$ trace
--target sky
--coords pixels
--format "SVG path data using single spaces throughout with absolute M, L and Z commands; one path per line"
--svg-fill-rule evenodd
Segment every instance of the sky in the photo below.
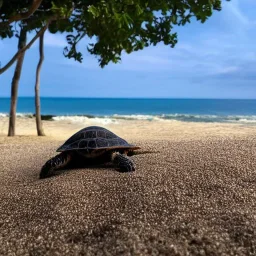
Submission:
M 203 24 L 195 20 L 183 27 L 174 27 L 173 32 L 178 32 L 178 42 L 174 49 L 162 44 L 129 54 L 123 54 L 121 64 L 110 64 L 103 69 L 99 67 L 97 59 L 86 51 L 87 40 L 83 41 L 81 46 L 84 57 L 82 64 L 63 57 L 63 49 L 66 45 L 65 36 L 61 34 L 53 35 L 47 32 L 45 38 L 45 60 L 43 64 L 41 76 L 41 97 L 95 97 L 148 98 L 225 98 L 256 99 L 256 0 L 231 0 L 231 2 L 223 2 L 223 8 L 221 12 L 216 12 Z M 19 96 L 34 96 L 35 74 L 39 56 L 37 42 L 26 53 L 19 88 Z M 10 60 L 17 50 L 17 38 L 0 40 L 0 60 L 2 66 Z M 0 76 L 0 97 L 10 97 L 11 83 L 15 64 L 9 70 Z

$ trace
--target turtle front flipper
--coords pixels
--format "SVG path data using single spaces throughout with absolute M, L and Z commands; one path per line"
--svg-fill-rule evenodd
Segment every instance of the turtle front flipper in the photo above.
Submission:
M 40 174 L 40 179 L 46 178 L 52 175 L 54 171 L 64 167 L 70 162 L 71 158 L 71 154 L 66 152 L 63 152 L 59 154 L 47 161 L 42 168 Z
M 125 155 L 121 154 L 118 152 L 114 152 L 113 154 L 112 152 L 111 158 L 112 162 L 119 167 L 121 171 L 128 172 L 135 171 L 135 165 L 133 161 L 128 157 Z

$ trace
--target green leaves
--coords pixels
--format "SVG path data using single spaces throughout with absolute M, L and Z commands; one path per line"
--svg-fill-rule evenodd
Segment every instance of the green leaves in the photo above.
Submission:
M 214 10 L 220 11 L 222 0 L 119 0 L 43 0 L 38 12 L 33 13 L 33 23 L 27 23 L 31 29 L 40 28 L 49 17 L 57 15 L 57 19 L 50 24 L 49 29 L 50 33 L 63 32 L 67 32 L 71 33 L 67 37 L 67 46 L 64 50 L 64 57 L 76 59 L 75 60 L 81 62 L 83 58 L 81 53 L 77 49 L 79 42 L 85 35 L 94 39 L 93 43 L 88 44 L 87 50 L 98 58 L 100 66 L 103 67 L 110 62 L 116 63 L 121 60 L 121 56 L 123 52 L 131 53 L 135 51 L 141 50 L 151 45 L 156 45 L 161 42 L 171 47 L 175 46 L 177 42 L 177 34 L 172 32 L 173 26 L 183 26 L 190 22 L 193 16 L 200 22 L 204 22 L 213 14 Z M 30 7 L 31 0 L 11 0 L 4 1 L 0 14 L 0 23 L 12 15 L 22 10 L 26 10 Z M 0 27 L 0 38 L 12 37 L 14 31 L 12 26 L 9 26 L 4 29 Z M 22 25 L 26 24 L 25 20 Z
M 99 11 L 95 6 L 91 5 L 88 9 L 88 13 L 89 11 L 95 18 L 99 17 L 100 13 Z
M 5 39 L 5 38 L 9 38 L 13 37 L 14 33 L 14 31 L 13 31 L 11 26 L 6 27 L 2 28 L 0 30 L 0 38 Z
M 89 44 L 87 48 L 90 53 L 98 57 L 100 66 L 103 67 L 111 61 L 115 63 L 121 59 L 121 55 L 123 51 L 129 53 L 140 50 L 151 45 L 156 45 L 161 42 L 173 48 L 177 42 L 177 34 L 172 32 L 173 26 L 185 25 L 190 22 L 191 18 L 195 16 L 198 21 L 205 22 L 212 14 L 214 10 L 221 10 L 221 0 L 169 0 L 150 0 L 146 1 L 140 0 L 111 0 L 107 1 L 102 0 L 98 1 L 87 1 L 92 3 L 80 12 L 80 16 L 75 19 L 80 24 L 78 30 L 85 31 L 89 37 L 96 37 L 96 43 Z
M 73 10 L 72 6 L 72 2 L 70 1 L 62 1 L 56 0 L 51 2 L 52 6 L 51 7 L 51 11 L 60 18 L 67 18 L 71 15 Z
M 79 42 L 85 35 L 85 33 L 81 34 L 79 33 L 75 36 L 71 34 L 70 34 L 66 36 L 67 42 L 69 45 L 69 47 L 65 47 L 63 52 L 64 56 L 69 58 L 73 58 L 77 61 L 81 63 L 83 59 L 82 54 L 83 53 L 78 52 L 76 48 L 76 47 Z
M 125 13 L 121 15 L 121 21 L 123 24 L 121 25 L 125 26 L 125 24 L 128 28 L 132 28 L 131 27 L 133 23 L 133 20 L 132 19 L 128 14 Z

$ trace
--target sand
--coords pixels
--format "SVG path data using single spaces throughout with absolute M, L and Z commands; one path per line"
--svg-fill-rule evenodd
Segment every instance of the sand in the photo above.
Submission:
M 203 138 L 230 137 L 241 137 L 253 135 L 256 135 L 256 125 L 248 123 L 245 124 L 241 123 L 208 123 L 184 122 L 168 120 L 151 121 L 143 120 L 135 120 L 97 119 L 91 118 L 93 119 L 87 119 L 83 122 L 67 120 L 55 121 L 43 121 L 44 128 L 47 136 L 53 140 L 64 141 L 79 130 L 85 127 L 93 125 L 103 126 L 108 129 L 127 139 L 132 140 L 134 139 L 139 140 L 177 140 L 175 141 Z M 17 135 L 27 136 L 36 135 L 36 126 L 34 118 L 29 118 L 17 117 L 16 132 Z M 0 117 L 0 135 L 7 135 L 9 121 L 7 117 Z
M 120 173 L 110 165 L 68 170 L 61 172 L 56 176 L 43 180 L 38 179 L 40 169 L 46 160 L 55 154 L 55 149 L 74 132 L 87 125 L 95 124 L 93 120 L 85 124 L 64 121 L 43 123 L 48 136 L 39 138 L 35 136 L 33 119 L 19 118 L 17 125 L 18 137 L 6 138 L 6 122 L 0 121 L 0 255 L 256 255 L 256 127 L 251 125 L 186 123 L 172 121 L 168 122 L 128 121 L 121 120 L 118 124 L 103 125 L 130 141 L 141 146 L 144 153 L 132 156 L 137 168 L 135 173 Z

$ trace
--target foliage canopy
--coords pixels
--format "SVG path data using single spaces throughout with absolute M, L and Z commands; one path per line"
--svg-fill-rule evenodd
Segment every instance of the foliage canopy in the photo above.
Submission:
M 68 33 L 67 38 L 67 46 L 64 50 L 64 55 L 69 58 L 73 58 L 81 63 L 83 58 L 82 53 L 77 50 L 78 43 L 86 36 L 94 40 L 86 47 L 90 53 L 98 57 L 100 66 L 103 67 L 110 62 L 117 63 L 121 58 L 122 51 L 129 53 L 140 50 L 151 45 L 156 45 L 161 42 L 172 47 L 177 43 L 177 34 L 171 32 L 174 25 L 178 26 L 187 24 L 194 18 L 204 23 L 212 14 L 214 10 L 221 11 L 222 0 L 116 0 L 28 0 L 21 1 L 17 0 L 2 0 L 2 7 L 0 1 L 0 37 L 4 38 L 13 36 L 16 30 L 15 23 L 19 22 L 23 26 L 27 26 L 28 30 L 39 29 L 50 19 L 49 28 L 50 33 L 64 32 Z M 21 14 L 31 12 L 29 17 Z

